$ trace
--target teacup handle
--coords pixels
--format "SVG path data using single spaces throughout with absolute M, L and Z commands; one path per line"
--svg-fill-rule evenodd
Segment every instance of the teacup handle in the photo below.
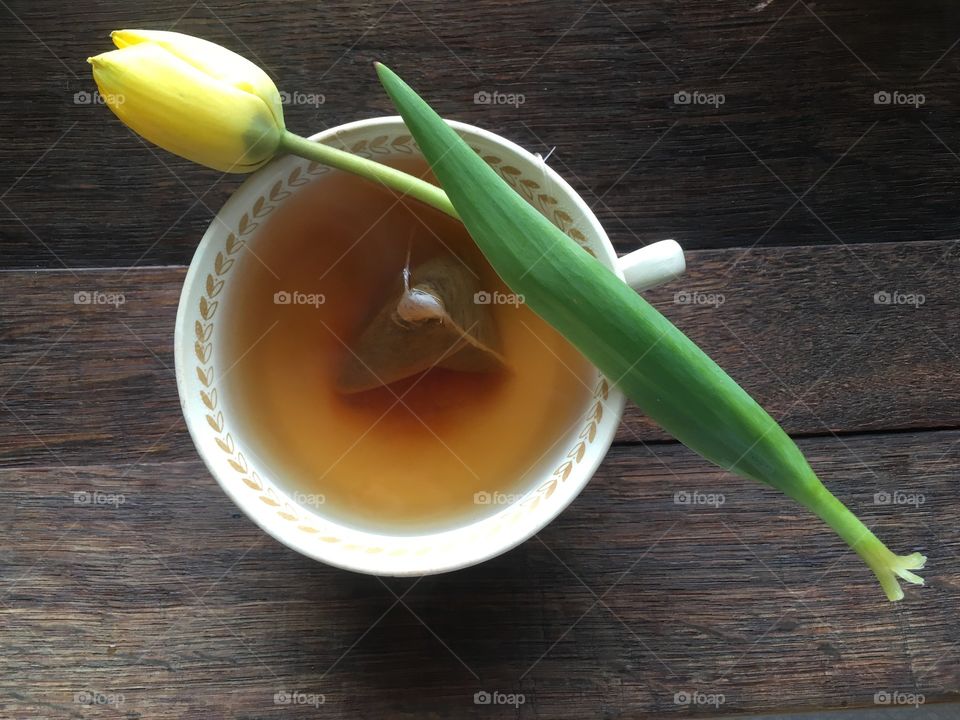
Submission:
M 661 285 L 681 275 L 685 270 L 685 260 L 682 248 L 676 241 L 670 239 L 651 244 L 619 258 L 618 264 L 625 277 L 625 283 L 638 292 Z

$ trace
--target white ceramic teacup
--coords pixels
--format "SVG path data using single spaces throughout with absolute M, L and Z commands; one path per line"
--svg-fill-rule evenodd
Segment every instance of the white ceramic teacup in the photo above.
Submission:
M 332 170 L 295 156 L 279 158 L 250 177 L 222 208 L 202 238 L 185 279 L 175 327 L 175 357 L 178 391 L 188 429 L 206 466 L 230 498 L 267 533 L 301 554 L 342 568 L 380 575 L 423 575 L 462 568 L 499 555 L 526 540 L 555 518 L 587 484 L 610 446 L 622 414 L 625 398 L 596 370 L 589 381 L 594 390 L 583 410 L 584 421 L 557 441 L 538 465 L 539 475 L 522 496 L 490 515 L 444 531 L 394 535 L 359 530 L 324 512 L 323 505 L 311 509 L 295 502 L 286 484 L 250 452 L 244 423 L 232 416 L 227 387 L 222 383 L 227 361 L 222 350 L 225 330 L 222 319 L 234 266 L 266 217 L 302 186 Z M 498 136 L 472 126 L 451 122 L 452 127 L 511 185 L 574 240 L 637 290 L 649 288 L 683 272 L 683 253 L 673 240 L 657 243 L 618 260 L 610 241 L 586 203 L 537 156 Z M 350 123 L 316 135 L 312 138 L 377 160 L 419 152 L 399 117 L 384 117 Z M 545 439 L 544 448 L 558 439 Z

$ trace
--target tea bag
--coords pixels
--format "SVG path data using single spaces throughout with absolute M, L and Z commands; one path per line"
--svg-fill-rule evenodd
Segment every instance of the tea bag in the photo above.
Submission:
M 400 286 L 383 305 L 353 344 L 337 381 L 338 390 L 349 395 L 393 383 L 436 366 L 454 371 L 485 373 L 495 371 L 507 365 L 499 350 L 499 338 L 490 305 L 478 302 L 479 281 L 459 258 L 445 254 L 425 261 L 411 269 L 408 257 Z

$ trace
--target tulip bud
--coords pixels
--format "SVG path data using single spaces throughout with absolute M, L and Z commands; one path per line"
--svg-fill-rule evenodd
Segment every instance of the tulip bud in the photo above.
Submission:
M 181 157 L 224 172 L 244 173 L 256 170 L 277 155 L 285 130 L 280 95 L 275 85 L 262 69 L 239 55 L 209 41 L 174 32 L 138 30 L 120 30 L 110 34 L 117 49 L 88 59 L 101 95 L 114 114 L 125 124 L 147 140 Z

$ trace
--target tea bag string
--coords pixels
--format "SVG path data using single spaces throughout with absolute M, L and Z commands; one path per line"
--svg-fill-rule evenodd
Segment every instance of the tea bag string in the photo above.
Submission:
M 541 174 L 541 186 L 545 192 L 549 191 L 549 185 L 547 173 L 547 166 L 546 162 L 556 149 L 556 146 L 553 146 L 544 157 L 539 153 L 535 154 Z
M 407 255 L 402 272 L 403 285 L 404 291 L 397 306 L 394 316 L 395 321 L 401 324 L 431 320 L 439 321 L 442 325 L 445 312 L 444 305 L 437 296 L 419 287 L 411 289 L 410 282 L 412 272 L 411 267 L 412 239 L 416 228 L 411 227 L 408 239 Z
M 406 258 L 402 273 L 404 291 L 409 293 L 410 287 L 411 265 L 412 239 L 415 229 L 411 227 L 409 237 L 408 237 Z

